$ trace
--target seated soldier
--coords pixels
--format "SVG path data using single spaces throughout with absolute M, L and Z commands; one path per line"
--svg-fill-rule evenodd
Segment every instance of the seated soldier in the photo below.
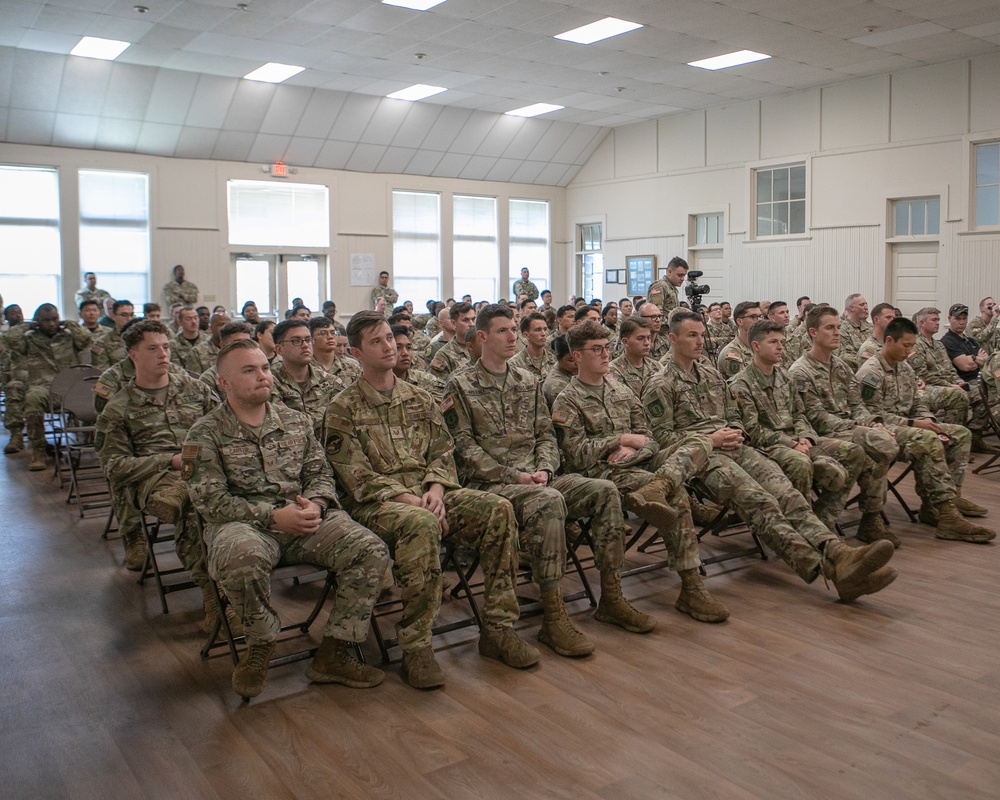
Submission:
M 835 355 L 847 364 L 854 373 L 858 369 L 857 355 L 862 343 L 869 337 L 873 325 L 868 321 L 869 310 L 868 303 L 864 296 L 857 292 L 848 296 L 845 301 L 845 306 L 840 333 L 840 343 Z
M 276 361 L 271 370 L 273 389 L 271 403 L 282 403 L 288 407 L 306 414 L 312 419 L 317 439 L 321 436 L 324 415 L 327 407 L 334 396 L 346 387 L 338 377 L 313 366 L 313 343 L 308 322 L 294 317 L 279 323 L 271 332 L 277 355 L 281 357 L 280 363 Z
M 208 387 L 181 371 L 170 371 L 169 330 L 156 320 L 139 320 L 126 328 L 123 338 L 134 373 L 107 401 L 97 420 L 96 451 L 116 501 L 175 525 L 175 548 L 181 562 L 203 594 L 206 630 L 213 630 L 217 611 L 205 571 L 196 524 L 180 470 L 183 438 L 194 424 L 215 407 L 216 402 Z M 125 541 L 126 567 L 140 569 L 145 560 L 146 546 L 139 530 L 126 525 L 126 515 L 122 520 L 122 535 Z
M 699 361 L 703 347 L 705 325 L 698 314 L 678 310 L 670 322 L 671 358 L 666 367 L 650 381 L 642 399 L 657 444 L 670 448 L 695 431 L 709 438 L 712 448 L 705 471 L 698 479 L 713 499 L 734 511 L 808 584 L 821 575 L 832 582 L 844 602 L 884 589 L 897 577 L 894 569 L 886 566 L 894 551 L 887 541 L 853 549 L 846 546 L 814 515 L 808 502 L 793 488 L 778 466 L 747 445 L 728 385 L 717 370 Z
M 730 615 L 727 609 L 705 589 L 698 571 L 701 562 L 685 482 L 704 470 L 711 444 L 705 437 L 695 434 L 683 438 L 669 448 L 660 448 L 652 438 L 642 408 L 632 391 L 617 380 L 607 380 L 609 331 L 597 323 L 588 321 L 571 329 L 568 340 L 579 371 L 554 401 L 552 415 L 566 472 L 608 480 L 624 493 L 628 509 L 657 527 L 666 544 L 671 568 L 678 572 L 683 586 L 674 607 L 701 622 L 722 622 Z
M 786 371 L 779 366 L 782 361 L 786 324 L 766 318 L 750 326 L 748 337 L 754 360 L 731 381 L 731 388 L 737 401 L 742 425 L 750 445 L 777 463 L 799 493 L 809 500 L 815 490 L 817 497 L 812 506 L 817 516 L 832 530 L 844 508 L 850 491 L 864 467 L 864 450 L 852 443 L 819 436 L 805 418 L 801 399 Z
M 174 362 L 185 368 L 188 357 L 197 346 L 209 340 L 209 334 L 201 330 L 197 310 L 191 307 L 181 307 L 178 311 L 178 330 L 176 334 L 171 340 L 171 357 Z
M 716 364 L 717 369 L 726 379 L 730 379 L 752 362 L 753 355 L 748 342 L 748 331 L 753 324 L 763 318 L 759 303 L 754 301 L 739 302 L 735 308 L 733 314 L 737 330 L 737 336 L 722 348 L 719 353 Z
M 397 378 L 427 391 L 436 399 L 440 399 L 443 395 L 443 386 L 431 373 L 413 366 L 412 359 L 412 341 L 409 328 L 401 325 L 392 326 L 392 331 L 397 347 L 397 359 L 393 371 Z
M 568 384 L 577 371 L 576 361 L 569 347 L 568 340 L 565 334 L 560 334 L 551 340 L 551 348 L 555 357 L 555 363 L 542 382 L 542 391 L 547 403 L 551 407 L 556 397 Z
M 232 321 L 225 313 L 217 313 L 210 316 L 209 327 L 209 338 L 194 347 L 185 357 L 184 366 L 190 372 L 199 376 L 212 367 L 216 365 L 218 355 L 221 351 L 221 330 Z
M 960 379 L 943 344 L 934 338 L 940 328 L 940 310 L 933 307 L 924 307 L 914 315 L 913 320 L 918 329 L 917 342 L 908 361 L 918 380 L 923 382 L 922 397 L 934 415 L 942 421 L 951 424 L 965 425 L 969 418 L 970 400 L 967 390 L 968 383 Z
M 635 317 L 643 320 L 650 325 L 651 333 L 651 343 L 648 356 L 653 362 L 658 364 L 667 357 L 670 345 L 662 312 L 656 303 L 644 302 L 636 306 Z
M 220 344 L 223 349 L 234 341 L 245 339 L 253 339 L 255 327 L 247 322 L 236 322 L 226 323 L 219 331 Z M 224 392 L 218 384 L 218 369 L 214 362 L 208 369 L 201 373 L 200 380 L 210 387 L 217 398 L 224 402 L 226 400 Z
M 559 453 L 550 420 L 550 413 L 534 374 L 513 365 L 516 334 L 512 311 L 506 306 L 488 305 L 477 315 L 476 330 L 483 351 L 476 365 L 453 375 L 445 389 L 444 418 L 454 438 L 457 466 L 463 485 L 502 496 L 512 502 L 520 530 L 522 548 L 530 560 L 532 576 L 540 588 L 545 615 L 538 638 L 560 655 L 572 657 L 588 655 L 595 645 L 571 624 L 559 586 L 566 564 L 566 520 L 590 517 L 595 561 L 601 573 L 602 592 L 595 618 L 635 632 L 647 633 L 655 627 L 655 619 L 632 608 L 621 593 L 620 572 L 623 561 L 623 518 L 618 491 L 611 482 L 569 474 L 557 476 Z
M 92 366 L 107 369 L 127 357 L 127 347 L 122 336 L 122 329 L 135 317 L 133 304 L 128 299 L 112 302 L 112 318 L 116 326 L 95 340 L 90 349 Z
M 859 368 L 868 360 L 880 352 L 884 341 L 885 330 L 888 324 L 896 318 L 894 307 L 887 303 L 879 303 L 871 311 L 872 326 L 868 336 L 859 347 L 857 355 L 857 361 Z
M 525 347 L 515 354 L 511 361 L 511 365 L 526 369 L 532 373 L 539 382 L 543 381 L 556 362 L 555 355 L 548 343 L 548 328 L 544 317 L 540 312 L 534 311 L 524 315 L 519 324 L 521 334 L 525 343 Z
M 918 395 L 916 375 L 906 361 L 916 343 L 917 331 L 913 321 L 902 318 L 892 320 L 886 328 L 882 352 L 863 363 L 858 373 L 862 400 L 870 412 L 880 415 L 887 429 L 895 438 L 900 450 L 900 458 L 912 463 L 916 480 L 916 489 L 923 502 L 919 514 L 921 522 L 937 527 L 936 538 L 982 543 L 995 539 L 994 531 L 967 523 L 962 516 L 985 516 L 988 510 L 962 497 L 961 488 L 970 453 L 971 433 L 963 426 L 938 423 Z
M 345 505 L 355 518 L 379 535 L 389 546 L 394 558 L 393 573 L 402 595 L 402 616 L 395 629 L 402 654 L 402 675 L 412 687 L 429 690 L 444 685 L 444 677 L 431 648 L 431 630 L 440 606 L 442 581 L 439 554 L 442 537 L 478 552 L 484 576 L 483 630 L 479 642 L 480 653 L 520 669 L 537 664 L 540 654 L 517 635 L 512 627 L 520 613 L 514 589 L 516 519 L 510 502 L 499 496 L 460 487 L 454 460 L 454 445 L 435 400 L 425 391 L 395 378 L 396 342 L 383 315 L 369 310 L 356 313 L 348 325 L 349 346 L 362 365 L 362 377 L 334 398 L 326 412 L 324 439 L 327 454 L 342 487 Z
M 459 303 L 452 306 L 449 312 L 450 319 L 454 326 L 454 334 L 450 340 L 436 351 L 429 365 L 430 371 L 443 384 L 456 369 L 469 365 L 469 356 L 466 344 L 466 333 L 473 328 L 475 323 L 475 312 L 469 303 Z
M 232 676 L 233 689 L 241 696 L 252 697 L 262 692 L 281 623 L 270 603 L 270 571 L 279 564 L 309 564 L 334 570 L 337 578 L 334 603 L 323 631 L 323 639 L 306 673 L 311 680 L 360 688 L 376 687 L 385 677 L 381 670 L 358 663 L 350 649 L 365 640 L 389 556 L 383 543 L 339 508 L 335 483 L 307 416 L 286 407 L 269 403 L 272 382 L 266 356 L 252 341 L 244 340 L 230 344 L 218 357 L 219 380 L 228 400 L 191 427 L 183 447 L 183 476 L 188 482 L 191 498 L 205 522 L 204 534 L 209 571 L 241 621 L 247 645 Z
M 360 367 L 354 359 L 345 357 L 339 353 L 338 341 L 342 335 L 332 321 L 324 316 L 309 319 L 309 328 L 313 341 L 313 365 L 334 376 L 346 386 L 354 382 L 360 374 Z
M 638 399 L 649 380 L 659 367 L 648 355 L 652 342 L 653 335 L 650 323 L 641 317 L 628 317 L 619 323 L 619 338 L 624 352 L 609 364 L 609 376 L 616 378 L 629 388 Z
M 428 365 L 423 355 L 429 347 L 430 339 L 425 334 L 419 333 L 413 328 L 411 316 L 402 306 L 399 311 L 395 311 L 386 319 L 391 328 L 402 327 L 407 330 L 410 339 L 411 363 L 419 369 L 426 370 Z
M 733 340 L 735 332 L 723 319 L 723 311 L 722 304 L 718 302 L 711 302 L 708 307 L 708 321 L 706 326 L 705 349 L 705 354 L 712 364 L 717 363 L 718 355 L 727 344 Z

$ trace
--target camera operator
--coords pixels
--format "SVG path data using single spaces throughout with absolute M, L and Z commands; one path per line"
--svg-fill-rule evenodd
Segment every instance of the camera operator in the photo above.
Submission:
M 660 310 L 664 324 L 669 324 L 669 317 L 679 306 L 677 290 L 683 283 L 687 275 L 689 267 L 686 261 L 679 256 L 671 259 L 667 266 L 665 276 L 651 284 L 648 290 L 647 301 L 655 304 Z

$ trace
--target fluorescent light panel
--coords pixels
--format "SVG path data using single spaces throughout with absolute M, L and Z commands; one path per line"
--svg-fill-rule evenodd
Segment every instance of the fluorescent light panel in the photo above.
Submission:
M 506 112 L 506 115 L 522 117 L 532 117 L 552 112 L 563 109 L 564 106 L 542 103 L 539 103 Z
M 689 66 L 709 70 L 716 70 L 728 68 L 771 58 L 769 55 L 748 50 L 744 50 L 688 63 Z
M 70 52 L 73 55 L 104 60 L 114 60 L 130 46 L 129 42 L 84 36 Z
M 425 11 L 446 1 L 444 0 L 382 0 L 383 4 L 411 9 L 419 11 Z
M 590 44 L 644 27 L 640 24 L 612 17 L 607 17 L 597 21 L 557 35 L 553 38 L 583 44 Z
M 292 65 L 288 65 L 275 62 L 270 62 L 243 76 L 245 79 L 262 82 L 275 83 L 280 83 L 303 71 L 304 67 Z
M 388 98 L 409 101 L 418 101 L 441 93 L 448 90 L 444 87 L 440 87 L 421 84 L 416 84 L 404 89 L 386 95 Z

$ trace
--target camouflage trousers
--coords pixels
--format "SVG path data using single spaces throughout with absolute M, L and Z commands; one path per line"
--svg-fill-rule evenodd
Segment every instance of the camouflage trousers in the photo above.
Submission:
M 544 592 L 555 588 L 564 575 L 567 553 L 565 525 L 567 519 L 590 518 L 595 560 L 599 570 L 620 570 L 624 561 L 624 520 L 618 491 L 612 482 L 575 475 L 565 475 L 554 478 L 548 487 L 509 484 L 482 487 L 509 500 L 514 508 L 519 530 L 519 546 L 529 556 L 534 579 Z
M 977 381 L 971 387 L 969 395 L 970 407 L 970 417 L 968 423 L 961 423 L 974 433 L 981 436 L 990 432 L 991 428 L 987 419 L 986 412 L 986 408 L 982 401 Z
M 190 500 L 186 500 L 179 510 L 180 514 L 175 524 L 174 537 L 174 544 L 177 555 L 182 564 L 191 574 L 192 581 L 200 587 L 206 586 L 208 578 L 198 534 L 196 512 Z M 133 508 L 144 509 L 151 499 L 158 499 L 174 496 L 178 487 L 187 490 L 187 484 L 176 470 L 151 476 L 135 485 Z M 134 521 L 138 525 L 138 511 L 133 511 L 127 518 L 130 525 Z M 119 517 L 120 527 L 124 524 Z
M 957 425 L 965 425 L 969 419 L 970 403 L 970 397 L 962 388 L 955 386 L 928 386 L 921 393 L 925 403 L 937 419 L 945 423 Z
M 315 533 L 300 536 L 269 530 L 245 522 L 234 522 L 206 526 L 209 572 L 229 600 L 244 626 L 248 642 L 274 642 L 280 632 L 280 620 L 270 602 L 271 570 L 279 566 L 305 564 L 332 569 L 337 577 L 334 602 L 322 634 L 342 641 L 358 643 L 365 640 L 373 607 L 377 599 L 381 580 L 389 564 L 389 555 L 384 543 L 341 510 L 329 512 Z
M 355 509 L 354 517 L 384 540 L 392 554 L 394 579 L 401 592 L 403 605 L 401 618 L 395 628 L 401 650 L 408 652 L 431 646 L 431 630 L 440 608 L 442 583 L 440 560 L 441 529 L 434 515 L 426 509 L 391 501 L 361 505 Z M 519 617 L 519 608 L 514 588 L 517 550 L 516 519 L 510 502 L 496 495 L 469 489 L 446 490 L 444 497 L 449 542 L 477 551 L 484 577 L 484 622 L 493 628 L 510 627 Z
M 912 464 L 915 478 L 916 492 L 921 499 L 933 505 L 953 500 L 956 495 L 956 489 L 962 485 L 971 450 L 971 432 L 964 426 L 940 424 L 950 441 L 946 444 L 941 442 L 937 435 L 930 431 L 915 427 L 887 426 L 894 435 L 899 448 L 899 458 Z
M 886 474 L 898 455 L 898 446 L 891 433 L 884 429 L 857 425 L 844 431 L 829 434 L 829 438 L 854 443 L 863 449 L 866 457 L 864 466 L 857 480 L 860 491 L 859 508 L 863 513 L 880 513 L 884 504 L 887 490 Z
M 744 446 L 732 451 L 714 450 L 707 470 L 698 480 L 707 490 L 713 500 L 730 508 L 745 522 L 807 583 L 815 579 L 821 570 L 825 543 L 837 538 L 813 512 L 809 503 L 792 485 L 777 465 L 750 447 Z
M 770 459 L 776 462 L 797 491 L 809 500 L 815 491 L 817 497 L 812 503 L 814 512 L 828 527 L 832 527 L 842 513 L 849 495 L 865 465 L 865 453 L 861 447 L 852 443 L 825 437 L 821 437 L 807 454 L 794 449 L 778 445 L 761 451 Z
M 28 386 L 19 382 L 11 384 L 6 391 L 5 402 L 4 427 L 12 433 L 20 433 L 24 425 L 25 419 L 28 415 L 43 415 L 49 411 L 49 394 L 47 386 Z

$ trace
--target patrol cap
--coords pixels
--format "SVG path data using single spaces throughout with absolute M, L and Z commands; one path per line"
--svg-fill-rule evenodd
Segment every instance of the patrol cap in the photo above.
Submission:
M 953 317 L 957 317 L 963 314 L 969 314 L 969 308 L 967 305 L 956 303 L 951 306 L 949 310 L 949 316 Z

